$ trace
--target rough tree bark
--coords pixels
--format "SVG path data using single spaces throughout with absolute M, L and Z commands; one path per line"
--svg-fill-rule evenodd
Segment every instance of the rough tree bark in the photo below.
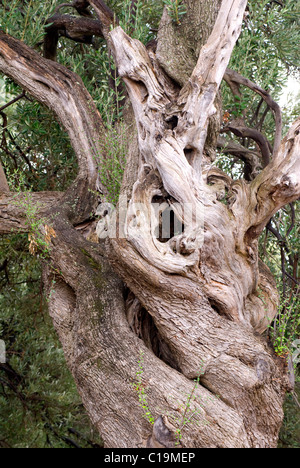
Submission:
M 282 403 L 289 384 L 284 365 L 275 355 L 261 334 L 277 312 L 278 296 L 271 274 L 258 258 L 258 237 L 275 211 L 300 197 L 299 120 L 294 124 L 265 169 L 252 181 L 233 181 L 224 173 L 207 165 L 213 141 L 217 145 L 218 125 L 215 117 L 219 88 L 241 27 L 247 0 L 225 0 L 217 2 L 187 1 L 189 15 L 205 26 L 198 45 L 194 43 L 188 67 L 181 74 L 179 65 L 182 54 L 171 63 L 165 52 L 166 37 L 173 40 L 179 30 L 184 38 L 185 32 L 164 11 L 157 48 L 147 50 L 139 41 L 129 38 L 119 26 L 110 31 L 113 16 L 101 0 L 80 3 L 85 12 L 89 4 L 93 6 L 127 88 L 136 121 L 138 147 L 131 148 L 123 194 L 132 190 L 126 215 L 116 218 L 119 234 L 94 244 L 82 236 L 80 227 L 97 207 L 96 189 L 105 199 L 105 188 L 101 187 L 97 177 L 96 156 L 103 154 L 105 131 L 101 118 L 79 77 L 52 61 L 42 58 L 22 43 L 0 32 L 0 71 L 13 79 L 37 99 L 53 110 L 68 133 L 78 158 L 79 175 L 67 193 L 34 194 L 32 203 L 39 202 L 39 214 L 53 229 L 48 251 L 49 258 L 44 267 L 44 283 L 49 296 L 49 311 L 63 346 L 66 359 L 91 420 L 99 430 L 107 447 L 175 446 L 174 432 L 180 428 L 190 396 L 192 419 L 183 427 L 181 444 L 186 447 L 275 447 L 283 415 Z M 26 207 L 10 193 L 4 176 L 0 172 L 0 232 L 26 231 Z M 162 242 L 155 234 L 159 224 L 159 216 L 155 216 L 155 203 L 173 209 L 185 231 Z M 135 387 L 141 350 L 144 354 L 142 381 L 149 407 L 157 422 L 153 429 L 144 417 Z M 112 229 L 114 217 L 103 205 L 102 218 L 97 233 L 103 233 L 103 220 Z M 208 146 L 208 137 L 214 128 L 215 134 Z M 194 381 L 200 374 L 200 384 L 196 389 Z M 163 28 L 170 29 L 167 36 L 162 33 Z M 40 232 L 46 236 L 44 224 Z

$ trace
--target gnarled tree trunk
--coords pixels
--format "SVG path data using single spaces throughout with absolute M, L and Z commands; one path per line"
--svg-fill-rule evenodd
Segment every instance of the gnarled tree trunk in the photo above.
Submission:
M 82 8 L 92 5 L 98 15 L 103 34 L 113 52 L 119 73 L 126 85 L 136 123 L 136 144 L 131 145 L 118 211 L 112 213 L 103 202 L 97 232 L 102 238 L 104 223 L 109 235 L 98 243 L 89 242 L 81 233 L 82 225 L 97 208 L 96 189 L 105 200 L 105 188 L 99 184 L 94 156 L 103 150 L 106 136 L 102 120 L 78 77 L 54 62 L 42 58 L 22 43 L 0 32 L 0 70 L 53 110 L 68 133 L 77 155 L 80 169 L 77 179 L 67 193 L 34 194 L 32 203 L 40 202 L 38 212 L 53 228 L 49 246 L 49 259 L 44 270 L 45 285 L 49 296 L 49 310 L 64 349 L 65 355 L 88 413 L 108 447 L 175 446 L 175 431 L 183 428 L 181 444 L 186 447 L 275 447 L 283 415 L 282 406 L 284 395 L 289 384 L 284 368 L 261 335 L 275 315 L 278 304 L 276 286 L 268 269 L 258 258 L 258 238 L 274 212 L 300 196 L 299 121 L 294 124 L 286 138 L 274 150 L 273 159 L 253 181 L 233 181 L 225 174 L 210 165 L 217 143 L 220 106 L 218 92 L 242 24 L 247 0 L 225 0 L 217 2 L 187 1 L 187 17 L 194 28 L 205 25 L 193 44 L 185 25 L 175 25 L 165 9 L 156 47 L 147 49 L 138 41 L 129 38 L 119 26 L 109 31 L 113 16 L 101 0 L 83 2 Z M 1 185 L 0 232 L 26 231 L 26 207 L 10 193 L 5 181 Z M 179 234 L 173 230 L 167 237 L 156 235 L 160 230 L 160 211 L 174 211 L 173 216 L 183 228 Z M 136 389 L 137 375 L 141 375 L 142 388 L 146 395 L 147 405 L 157 422 L 153 428 L 144 417 Z M 189 48 L 188 67 L 183 67 L 184 47 Z M 142 351 L 144 357 L 142 375 L 138 374 Z M 164 438 L 161 429 L 166 425 L 170 431 Z M 47 236 L 45 224 L 41 227 L 41 235 Z M 129 204 L 123 197 L 130 193 Z M 188 423 L 182 423 L 189 411 Z

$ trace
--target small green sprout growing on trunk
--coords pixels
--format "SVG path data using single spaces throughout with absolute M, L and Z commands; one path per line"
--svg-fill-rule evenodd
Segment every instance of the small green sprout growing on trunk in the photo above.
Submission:
M 151 425 L 153 425 L 155 421 L 154 417 L 153 417 L 148 405 L 146 391 L 142 383 L 144 371 L 144 353 L 141 349 L 140 351 L 140 357 L 138 363 L 138 369 L 136 373 L 136 382 L 134 383 L 134 387 L 137 392 L 140 406 L 142 407 L 143 411 L 143 415 L 148 421 Z

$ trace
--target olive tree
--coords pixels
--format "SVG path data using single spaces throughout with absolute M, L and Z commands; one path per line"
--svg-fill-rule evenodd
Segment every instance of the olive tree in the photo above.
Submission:
M 70 6 L 80 14 L 76 18 L 60 14 L 60 6 L 48 21 L 43 57 L 23 42 L 0 31 L 0 71 L 20 85 L 23 90 L 53 111 L 68 135 L 78 161 L 77 178 L 65 192 L 10 192 L 4 171 L 0 171 L 0 233 L 29 232 L 31 253 L 43 252 L 44 284 L 49 303 L 49 311 L 63 347 L 66 360 L 90 418 L 99 431 L 107 447 L 230 447 L 234 448 L 275 447 L 283 416 L 282 406 L 286 390 L 290 388 L 285 362 L 278 358 L 262 335 L 276 314 L 279 300 L 275 282 L 268 268 L 258 258 L 258 239 L 271 217 L 285 205 L 300 197 L 299 120 L 294 123 L 283 140 L 280 108 L 267 91 L 227 66 L 247 13 L 247 0 L 187 0 L 183 2 L 166 2 L 156 41 L 145 46 L 125 33 L 113 11 L 101 0 L 75 0 Z M 119 201 L 115 211 L 108 201 L 107 188 L 99 176 L 99 165 L 106 157 L 107 129 L 103 119 L 79 76 L 55 61 L 59 33 L 75 40 L 88 40 L 95 35 L 105 38 L 119 76 L 126 87 L 126 116 L 128 139 L 125 171 Z M 241 85 L 255 92 L 274 114 L 276 126 L 272 145 L 259 130 L 249 128 L 242 117 L 228 121 L 227 130 L 242 138 L 251 138 L 255 143 L 255 150 L 219 138 L 223 115 L 220 88 L 223 78 L 238 99 Z M 234 180 L 212 164 L 218 147 L 225 146 L 226 151 L 238 156 L 248 166 L 245 179 Z M 169 233 L 164 232 L 163 219 L 171 219 Z

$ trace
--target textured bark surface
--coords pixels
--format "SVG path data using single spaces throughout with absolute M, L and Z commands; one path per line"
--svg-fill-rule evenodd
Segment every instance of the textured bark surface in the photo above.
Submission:
M 116 219 L 121 236 L 114 236 L 98 243 L 89 242 L 82 234 L 83 228 L 97 204 L 96 190 L 106 191 L 98 184 L 96 158 L 102 153 L 105 130 L 100 116 L 78 77 L 59 65 L 41 57 L 21 43 L 0 32 L 0 69 L 40 101 L 53 110 L 68 133 L 79 162 L 79 176 L 65 194 L 32 194 L 32 199 L 43 222 L 42 233 L 47 222 L 55 233 L 49 241 L 48 261 L 44 267 L 44 281 L 49 299 L 49 310 L 85 407 L 108 447 L 154 447 L 175 445 L 174 432 L 182 429 L 182 447 L 275 447 L 283 415 L 282 406 L 285 391 L 289 386 L 284 365 L 274 354 L 261 334 L 275 315 L 278 303 L 278 295 L 271 273 L 258 259 L 258 237 L 274 212 L 300 196 L 300 169 L 299 165 L 300 121 L 294 124 L 265 169 L 252 181 L 233 181 L 225 174 L 204 164 L 210 120 L 216 115 L 216 97 L 233 48 L 240 32 L 246 0 L 225 0 L 221 2 L 188 1 L 188 13 L 201 19 L 202 30 L 192 31 L 197 43 L 202 37 L 202 48 L 191 47 L 190 69 L 185 69 L 185 77 L 180 72 L 181 49 L 179 32 L 165 12 L 161 24 L 157 49 L 146 49 L 141 43 L 128 37 L 119 26 L 110 31 L 114 19 L 101 0 L 82 2 L 84 10 L 90 2 L 98 16 L 105 36 L 114 54 L 119 73 L 127 87 L 136 124 L 137 138 L 131 142 L 122 195 L 130 196 L 129 204 L 120 197 L 120 209 L 124 203 L 125 215 Z M 26 206 L 10 193 L 5 178 L 0 174 L 0 232 L 26 231 Z M 172 209 L 184 228 L 183 234 L 174 232 L 167 238 L 155 235 L 161 221 L 154 209 L 155 202 Z M 136 389 L 141 350 L 143 354 L 142 386 L 147 396 L 147 404 L 156 421 L 153 429 L 144 417 Z M 114 214 L 107 209 L 103 199 L 98 233 L 103 233 L 103 222 L 113 229 Z M 167 63 L 164 45 L 167 36 L 179 49 L 179 56 L 174 50 L 174 63 Z M 193 418 L 182 428 L 189 401 Z M 174 82 L 174 64 L 178 67 L 178 83 Z M 163 36 L 163 25 L 168 34 Z

